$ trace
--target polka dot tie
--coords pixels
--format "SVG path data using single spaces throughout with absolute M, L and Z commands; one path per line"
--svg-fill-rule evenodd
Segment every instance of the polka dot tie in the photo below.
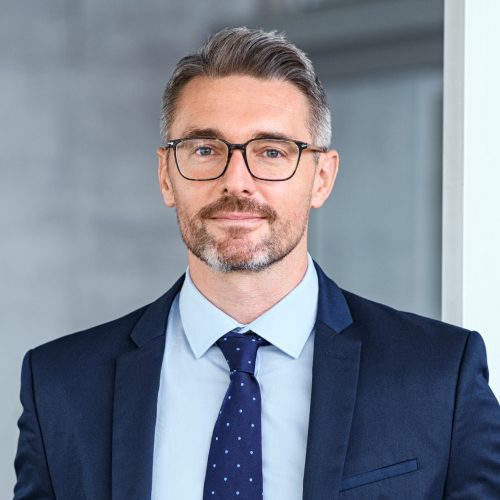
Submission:
M 269 343 L 252 332 L 244 334 L 230 332 L 216 342 L 228 362 L 230 373 L 230 383 L 221 407 L 214 429 L 208 459 L 203 500 L 215 499 L 220 500 L 234 499 L 243 500 L 257 500 L 263 497 L 261 435 L 261 399 L 259 385 L 254 375 L 254 369 L 258 347 Z

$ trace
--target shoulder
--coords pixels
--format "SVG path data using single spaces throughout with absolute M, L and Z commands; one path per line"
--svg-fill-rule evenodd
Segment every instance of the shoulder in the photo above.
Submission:
M 450 369 L 454 370 L 460 365 L 468 343 L 473 342 L 483 343 L 478 333 L 434 319 L 408 312 L 400 311 L 386 305 L 375 302 L 346 291 L 342 291 L 350 310 L 353 319 L 352 328 L 357 336 L 362 340 L 364 352 L 376 352 L 379 360 L 402 366 L 409 366 L 410 362 L 415 367 L 433 366 L 440 369 Z
M 115 320 L 81 331 L 61 337 L 41 345 L 29 351 L 28 356 L 33 363 L 71 367 L 71 364 L 96 364 L 107 360 L 114 359 L 123 353 L 139 347 L 153 338 L 165 334 L 166 321 L 172 302 L 182 286 L 184 275 L 177 282 L 161 296 L 151 303 L 137 309 Z
M 410 312 L 398 310 L 387 305 L 370 300 L 345 290 L 341 290 L 348 304 L 354 320 L 363 324 L 370 325 L 371 327 L 382 326 L 386 329 L 388 327 L 403 333 L 408 333 L 414 331 L 418 332 L 422 334 L 428 333 L 432 335 L 437 334 L 465 337 L 470 334 L 470 330 L 435 319 Z
M 452 345 L 459 349 L 464 348 L 471 331 L 441 321 L 416 314 L 395 309 L 387 305 L 376 302 L 339 288 L 335 282 L 325 275 L 321 268 L 315 263 L 319 281 L 318 319 L 329 325 L 337 332 L 347 333 L 346 326 L 350 334 L 360 338 L 367 346 L 387 344 L 395 348 L 399 346 L 416 347 L 426 345 L 431 348 L 443 349 Z
M 33 368 L 54 367 L 62 368 L 67 367 L 75 367 L 97 362 L 101 360 L 112 358 L 132 348 L 133 344 L 130 335 L 136 325 L 148 307 L 146 305 L 119 318 L 84 330 L 69 334 L 43 344 L 30 350 L 28 354 Z

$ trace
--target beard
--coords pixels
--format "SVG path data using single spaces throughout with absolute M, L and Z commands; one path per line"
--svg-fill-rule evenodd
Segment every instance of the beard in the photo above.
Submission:
M 265 269 L 285 258 L 300 242 L 306 231 L 307 226 L 308 210 L 300 219 L 286 220 L 280 219 L 276 211 L 268 205 L 250 199 L 233 196 L 225 196 L 199 210 L 192 218 L 181 208 L 177 206 L 177 218 L 182 238 L 187 247 L 194 255 L 213 269 L 220 272 L 257 272 Z M 256 242 L 252 241 L 250 237 L 251 229 L 240 226 L 226 228 L 224 237 L 218 239 L 209 232 L 207 221 L 223 212 L 241 212 L 254 214 L 267 220 L 269 227 L 268 235 Z

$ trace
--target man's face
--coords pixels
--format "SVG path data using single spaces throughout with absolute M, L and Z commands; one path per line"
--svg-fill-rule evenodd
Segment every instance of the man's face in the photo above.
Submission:
M 190 253 L 219 271 L 255 271 L 263 269 L 282 259 L 300 247 L 305 251 L 309 208 L 321 206 L 331 190 L 336 171 L 336 154 L 323 154 L 317 166 L 312 152 L 304 151 L 295 175 L 287 181 L 266 181 L 253 178 L 245 165 L 241 151 L 235 150 L 223 177 L 208 181 L 190 181 L 181 176 L 176 167 L 173 152 L 159 149 L 159 174 L 161 187 L 166 204 L 175 207 L 182 237 Z M 309 128 L 309 106 L 306 97 L 292 84 L 275 80 L 264 80 L 246 76 L 230 76 L 221 78 L 196 77 L 185 86 L 178 101 L 169 139 L 183 138 L 193 136 L 210 136 L 226 140 L 232 143 L 244 143 L 253 138 L 279 136 L 311 143 Z

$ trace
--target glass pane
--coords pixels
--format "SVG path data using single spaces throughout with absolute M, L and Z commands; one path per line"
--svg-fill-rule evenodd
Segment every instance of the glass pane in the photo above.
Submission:
M 285 178 L 292 174 L 296 166 L 299 153 L 299 148 L 294 142 L 282 140 L 260 139 L 249 143 L 247 147 L 247 158 L 253 173 L 259 177 L 273 179 Z
M 191 163 L 197 164 L 200 163 L 207 164 L 205 163 L 223 162 L 224 164 L 227 156 L 227 146 L 221 141 L 213 139 L 188 139 L 190 140 L 183 141 L 177 145 L 177 151 L 178 159 Z
M 193 179 L 208 179 L 219 176 L 224 168 L 227 158 L 227 147 L 225 143 L 216 139 L 196 139 L 184 140 L 177 145 L 177 162 L 182 174 Z

